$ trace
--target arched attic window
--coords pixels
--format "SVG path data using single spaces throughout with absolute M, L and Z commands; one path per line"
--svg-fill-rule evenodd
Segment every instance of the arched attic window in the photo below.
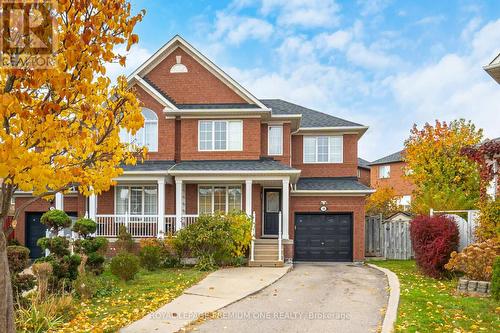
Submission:
M 155 112 L 147 108 L 142 108 L 142 114 L 144 118 L 144 127 L 137 131 L 135 135 L 132 134 L 124 130 L 121 131 L 120 134 L 121 141 L 140 146 L 144 146 L 147 147 L 149 152 L 158 152 L 158 118 Z

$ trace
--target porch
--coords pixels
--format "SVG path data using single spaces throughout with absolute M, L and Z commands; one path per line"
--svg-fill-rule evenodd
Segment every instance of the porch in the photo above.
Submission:
M 215 212 L 243 211 L 254 219 L 256 238 L 278 238 L 278 224 L 284 240 L 289 238 L 289 218 L 290 184 L 297 182 L 299 171 L 272 160 L 261 160 L 257 161 L 191 161 L 177 164 L 167 171 L 161 170 L 153 174 L 149 171 L 128 172 L 116 179 L 117 185 L 111 190 L 98 196 L 90 196 L 88 206 L 88 216 L 96 221 L 98 225 L 96 235 L 115 239 L 118 235 L 120 226 L 124 225 L 134 238 L 161 237 L 174 234 L 181 229 L 197 221 L 198 217 L 203 214 L 211 214 Z

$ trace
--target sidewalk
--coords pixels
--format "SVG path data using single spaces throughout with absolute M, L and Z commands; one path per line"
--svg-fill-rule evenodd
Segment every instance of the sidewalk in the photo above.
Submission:
M 273 283 L 279 279 L 292 269 L 292 265 L 286 265 L 279 268 L 245 267 L 222 269 L 210 274 L 196 285 L 188 289 L 179 297 L 152 313 L 124 328 L 120 332 L 127 333 L 166 332 L 176 332 L 196 319 L 200 315 L 218 310 L 247 296 L 255 293 Z

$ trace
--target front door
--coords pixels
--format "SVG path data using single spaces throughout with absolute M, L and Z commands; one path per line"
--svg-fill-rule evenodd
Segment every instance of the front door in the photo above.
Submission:
M 32 213 L 26 213 L 25 221 L 26 229 L 26 247 L 28 247 L 30 251 L 30 258 L 35 259 L 43 256 L 43 252 L 41 248 L 37 244 L 38 239 L 46 236 L 46 226 L 41 223 L 40 219 L 43 213 L 39 212 Z
M 264 229 L 263 236 L 277 236 L 279 232 L 279 213 L 281 210 L 281 189 L 264 189 Z

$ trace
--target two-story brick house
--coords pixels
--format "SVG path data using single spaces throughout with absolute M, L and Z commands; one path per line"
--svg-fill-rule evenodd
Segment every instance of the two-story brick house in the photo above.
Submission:
M 404 162 L 403 155 L 404 151 L 400 151 L 381 158 L 369 163 L 371 168 L 370 177 L 371 178 L 370 183 L 371 187 L 376 189 L 383 188 L 392 188 L 397 196 L 399 196 L 398 204 L 408 209 L 411 205 L 412 195 L 414 188 L 414 184 L 405 177 L 405 173 L 410 172 L 406 168 L 406 163 Z
M 130 75 L 129 82 L 142 102 L 145 127 L 134 136 L 122 132 L 122 140 L 134 141 L 148 147 L 149 152 L 145 163 L 125 167 L 123 175 L 116 179 L 116 186 L 101 195 L 84 198 L 79 195 L 57 195 L 53 206 L 79 216 L 86 214 L 98 222 L 98 235 L 115 238 L 120 224 L 125 224 L 135 238 L 163 236 L 195 222 L 199 215 L 220 211 L 241 210 L 254 217 L 256 243 L 254 264 L 270 262 L 280 240 L 284 246 L 284 259 L 324 261 L 364 260 L 364 232 L 365 196 L 374 191 L 357 181 L 357 146 L 359 138 L 368 130 L 365 126 L 277 99 L 259 100 L 183 39 L 177 35 Z M 51 204 L 40 200 L 23 211 L 18 222 L 19 240 L 34 249 L 33 241 L 44 231 L 38 221 L 41 213 L 49 208 Z M 20 194 L 16 199 L 19 204 L 30 196 Z

